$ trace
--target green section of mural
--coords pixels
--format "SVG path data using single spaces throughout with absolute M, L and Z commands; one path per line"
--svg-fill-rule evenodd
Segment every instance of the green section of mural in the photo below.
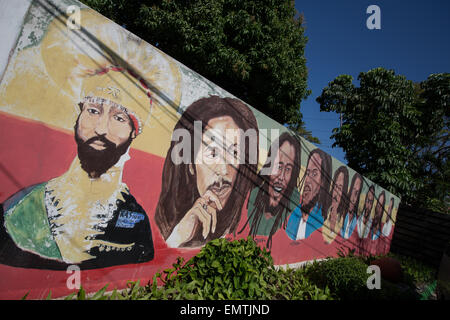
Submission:
M 44 257 L 54 259 L 62 259 L 61 255 L 51 233 L 48 220 L 46 207 L 44 201 L 45 184 L 40 184 L 32 189 L 29 193 L 19 200 L 19 202 L 7 210 L 5 216 L 5 226 L 15 243 L 21 248 L 28 251 L 36 253 Z

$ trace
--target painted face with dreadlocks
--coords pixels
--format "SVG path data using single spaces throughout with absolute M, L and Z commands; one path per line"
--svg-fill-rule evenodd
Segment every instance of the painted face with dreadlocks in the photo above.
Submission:
M 338 209 L 342 200 L 342 194 L 344 182 L 344 173 L 341 172 L 338 176 L 336 180 L 333 185 L 331 206 L 329 214 L 330 224 L 331 229 L 334 230 L 335 225 L 337 221 L 338 217 L 339 214 Z
M 370 188 L 367 194 L 366 201 L 365 199 L 364 216 L 364 220 L 367 221 L 371 213 L 372 207 L 373 207 L 374 197 L 374 189 L 372 188 Z
M 301 210 L 306 214 L 309 214 L 313 207 L 314 207 L 318 200 L 320 190 L 322 173 L 321 170 L 322 163 L 322 159 L 319 154 L 316 153 L 311 157 L 307 167 L 305 183 L 302 196 L 303 198 L 302 206 Z
M 359 197 L 362 186 L 362 182 L 361 178 L 357 177 L 354 183 L 353 187 L 350 192 L 349 206 L 349 210 L 348 211 L 353 214 L 354 213 L 355 215 L 358 208 L 358 205 Z
M 374 223 L 373 228 L 376 229 L 380 227 L 381 225 L 381 219 L 383 215 L 384 211 L 385 198 L 385 194 L 383 193 L 381 193 L 379 197 L 378 201 L 375 208 Z
M 268 190 L 269 196 L 269 202 L 268 211 L 273 212 L 275 208 L 279 205 L 282 198 L 286 196 L 284 193 L 288 186 L 292 177 L 292 173 L 294 166 L 295 150 L 294 146 L 287 141 L 285 141 L 278 150 L 275 160 L 272 173 L 270 177 L 270 182 Z

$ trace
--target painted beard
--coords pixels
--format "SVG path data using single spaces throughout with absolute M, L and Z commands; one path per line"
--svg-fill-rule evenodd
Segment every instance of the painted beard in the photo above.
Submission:
M 354 202 L 356 203 L 350 203 L 348 210 L 348 213 L 351 215 L 355 215 L 357 212 L 357 204 L 359 201 Z
M 279 202 L 278 205 L 274 206 L 271 205 L 270 196 L 265 199 L 266 204 L 265 208 L 267 209 L 264 209 L 268 212 L 273 216 L 276 214 L 277 209 L 280 204 Z
M 270 216 L 275 216 L 284 210 L 285 210 L 285 207 L 281 204 L 281 200 L 276 206 L 271 206 L 273 205 L 268 204 L 266 208 L 266 211 L 272 215 Z
M 117 146 L 103 136 L 95 136 L 83 142 L 77 131 L 78 121 L 75 128 L 75 140 L 77 144 L 77 148 L 78 156 L 82 169 L 87 172 L 90 178 L 98 178 L 119 161 L 120 157 L 127 151 L 132 141 L 131 134 L 128 140 L 121 145 Z M 98 140 L 104 144 L 105 149 L 101 150 L 97 150 L 91 147 L 90 144 Z
M 319 192 L 317 192 L 317 193 L 309 202 L 303 203 L 302 202 L 301 210 L 303 213 L 308 214 L 310 213 L 312 209 L 316 204 L 318 200 L 319 196 Z
M 274 216 L 287 209 L 285 204 L 283 200 L 283 198 L 286 198 L 288 202 L 291 195 L 287 195 L 283 193 L 287 189 L 280 188 L 281 190 L 280 191 L 274 189 L 278 186 L 274 185 L 276 186 L 271 187 L 278 193 L 282 193 L 281 198 L 277 201 L 273 201 L 277 203 L 276 205 L 272 205 L 271 196 L 272 195 L 268 195 L 265 200 L 266 204 L 265 205 L 266 211 L 270 213 L 273 217 Z

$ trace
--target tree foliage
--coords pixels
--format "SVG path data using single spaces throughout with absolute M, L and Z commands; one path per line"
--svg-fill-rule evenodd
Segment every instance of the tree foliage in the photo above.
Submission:
M 431 74 L 426 80 L 420 83 L 414 83 L 401 75 L 396 75 L 394 71 L 381 68 L 377 68 L 358 75 L 359 87 L 353 85 L 353 78 L 348 75 L 341 75 L 328 84 L 316 100 L 320 105 L 321 111 L 343 113 L 343 127 L 333 129 L 334 145 L 342 147 L 346 154 L 348 165 L 395 194 L 401 196 L 406 203 L 412 204 L 442 212 L 449 212 L 449 197 L 448 193 L 450 177 L 448 158 L 450 152 L 449 133 L 450 73 Z
M 294 8 L 294 2 L 287 0 L 255 0 L 251 1 L 229 0 L 146 0 L 142 1 L 128 0 L 82 0 L 85 4 L 98 11 L 182 63 L 279 122 L 288 126 L 313 142 L 320 142 L 305 129 L 300 110 L 300 102 L 310 94 L 307 88 L 307 72 L 304 51 L 306 40 L 302 18 Z

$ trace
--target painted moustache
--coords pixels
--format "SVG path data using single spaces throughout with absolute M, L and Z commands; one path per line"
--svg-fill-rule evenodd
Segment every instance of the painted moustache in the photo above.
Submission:
M 216 181 L 207 188 L 207 190 L 211 190 L 219 199 L 223 207 L 225 205 L 224 201 L 227 195 L 231 192 L 232 188 L 232 186 L 231 181 L 229 181 L 225 179 L 221 179 L 217 181 Z

